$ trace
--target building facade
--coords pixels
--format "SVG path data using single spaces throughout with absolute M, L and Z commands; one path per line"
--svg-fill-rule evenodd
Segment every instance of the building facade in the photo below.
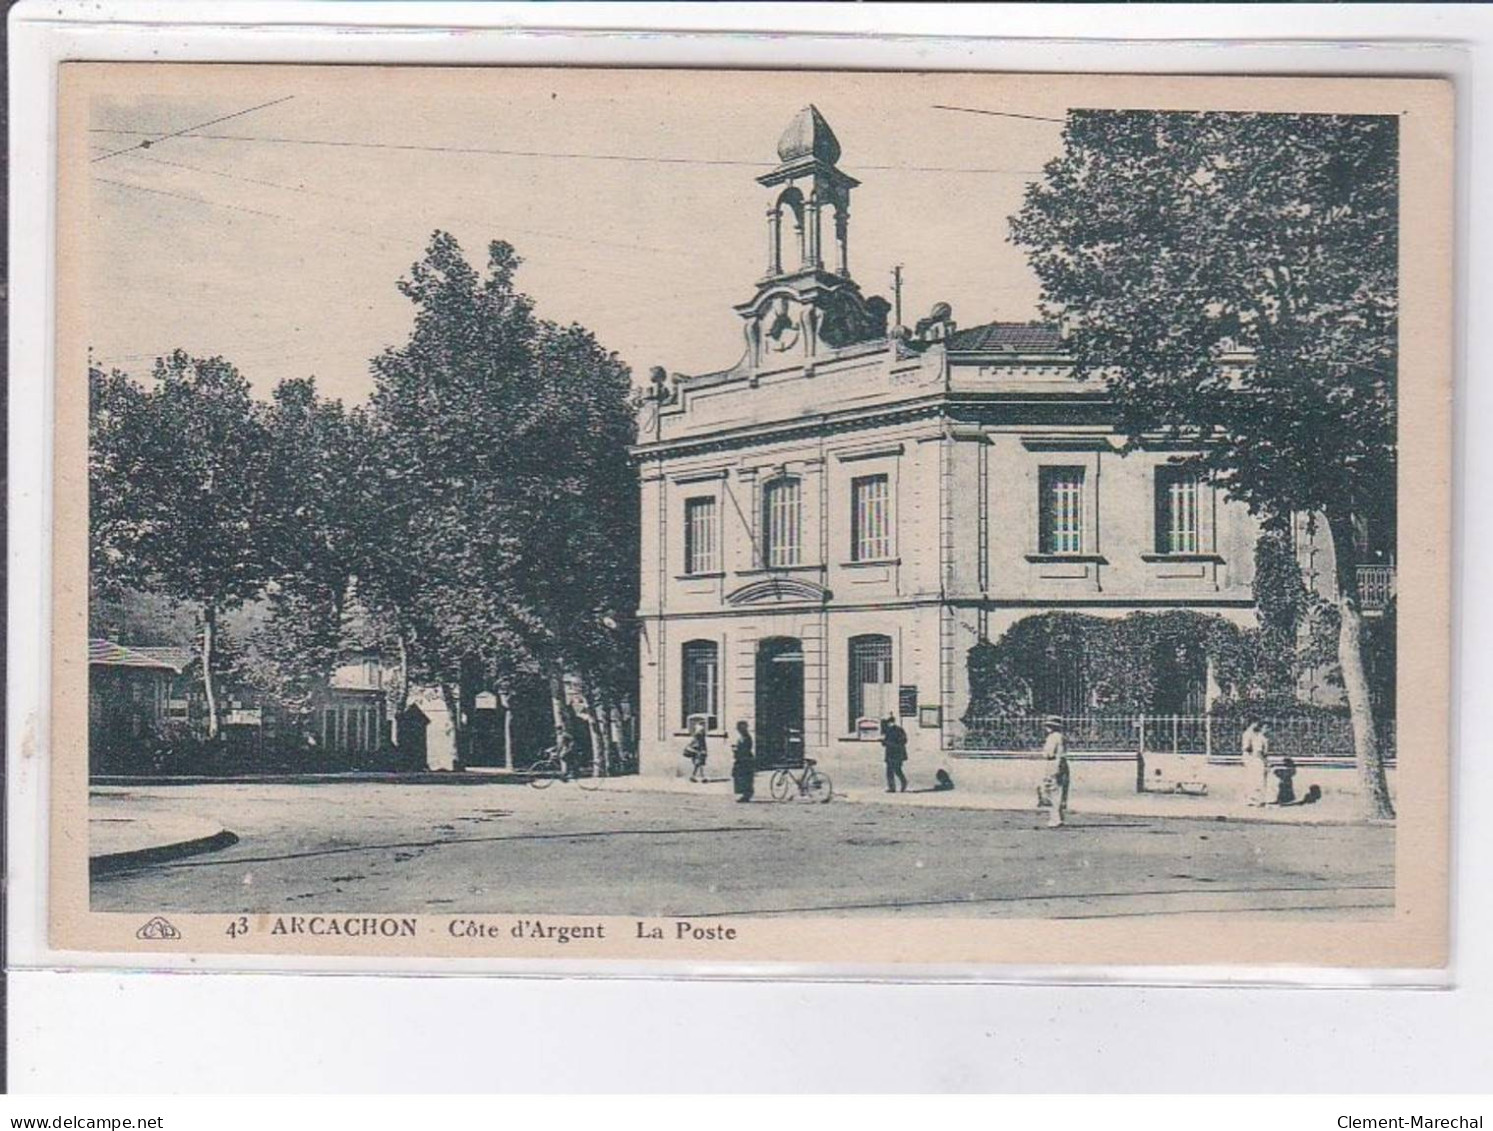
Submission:
M 858 182 L 839 169 L 840 146 L 819 111 L 808 106 L 779 141 L 780 167 L 760 178 L 766 203 L 767 263 L 752 298 L 738 306 L 746 349 L 728 370 L 673 378 L 656 369 L 635 447 L 642 491 L 640 765 L 643 773 L 676 774 L 689 728 L 700 719 L 722 752 L 738 719 L 751 724 L 762 765 L 815 757 L 829 765 L 880 760 L 880 719 L 899 716 L 914 759 L 965 750 L 969 650 L 1029 616 L 1061 610 L 1117 617 L 1136 610 L 1189 609 L 1252 624 L 1255 523 L 1246 510 L 1186 468 L 1181 450 L 1123 451 L 1101 386 L 1075 381 L 1058 330 L 1048 325 L 993 322 L 961 329 L 944 303 L 908 330 L 885 299 L 864 296 L 850 274 L 850 195 Z M 1199 699 L 1209 694 L 1205 672 L 1193 678 Z

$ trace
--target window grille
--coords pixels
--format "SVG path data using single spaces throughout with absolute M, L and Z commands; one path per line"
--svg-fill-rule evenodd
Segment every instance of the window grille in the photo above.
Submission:
M 848 730 L 857 732 L 863 719 L 878 721 L 895 712 L 895 690 L 893 683 L 891 638 L 884 635 L 865 635 L 852 638 L 849 643 L 849 709 Z

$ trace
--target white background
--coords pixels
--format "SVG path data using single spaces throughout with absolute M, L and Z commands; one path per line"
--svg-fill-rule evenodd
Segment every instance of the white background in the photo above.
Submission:
M 1493 1080 L 1492 840 L 1481 827 L 1493 810 L 1489 605 L 1478 589 L 1491 548 L 1483 484 L 1492 481 L 1488 382 L 1476 363 L 1488 360 L 1490 238 L 1467 202 L 1493 199 L 1489 138 L 1493 12 L 1476 6 L 990 7 L 975 8 L 538 6 L 243 4 L 35 4 L 11 12 L 12 215 L 10 813 L 8 851 L 11 956 L 37 956 L 44 775 L 22 748 L 46 751 L 44 716 L 37 714 L 45 662 L 46 401 L 42 379 L 50 356 L 49 270 L 50 132 L 55 61 L 64 57 L 557 62 L 660 62 L 1045 69 L 1452 74 L 1459 82 L 1460 359 L 1458 464 L 1461 510 L 1459 684 L 1467 688 L 1457 753 L 1454 990 L 1171 988 L 1133 986 L 935 985 L 120 973 L 14 969 L 10 974 L 10 1085 L 15 1091 L 961 1090 L 1486 1091 Z M 417 30 L 414 23 L 493 27 L 649 27 L 897 34 L 901 38 L 790 40 L 728 35 L 681 41 L 626 33 L 597 38 Z M 401 25 L 400 31 L 349 34 L 308 26 L 330 20 Z M 149 21 L 211 19 L 260 26 L 159 28 Z M 1359 45 L 1322 48 L 1309 40 L 1359 40 Z M 1365 41 L 1398 42 L 1400 50 L 1372 51 Z M 988 38 L 942 42 L 930 34 Z M 111 29 L 79 19 L 124 21 Z

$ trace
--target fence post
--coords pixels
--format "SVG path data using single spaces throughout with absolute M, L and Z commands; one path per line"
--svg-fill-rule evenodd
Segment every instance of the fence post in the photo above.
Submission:
M 1173 728 L 1173 755 L 1180 754 L 1180 716 L 1172 716 Z
M 1139 737 L 1136 758 L 1136 793 L 1145 793 L 1145 717 L 1142 713 L 1137 722 Z
M 1212 756 L 1212 718 L 1211 713 L 1204 715 L 1205 728 L 1205 757 L 1211 761 Z

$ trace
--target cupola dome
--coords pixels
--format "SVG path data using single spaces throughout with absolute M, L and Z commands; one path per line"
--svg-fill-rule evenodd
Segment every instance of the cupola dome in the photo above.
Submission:
M 841 147 L 830 126 L 816 107 L 811 104 L 802 109 L 790 123 L 778 142 L 777 151 L 780 159 L 785 165 L 806 157 L 812 157 L 832 166 L 836 164 L 841 154 Z

